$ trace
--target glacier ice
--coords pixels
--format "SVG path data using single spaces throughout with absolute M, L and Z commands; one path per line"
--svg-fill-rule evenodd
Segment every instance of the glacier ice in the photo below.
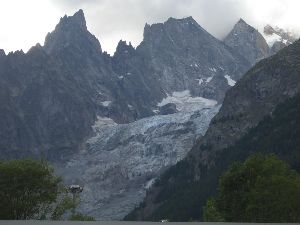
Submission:
M 192 98 L 188 90 L 181 92 L 175 92 L 160 103 L 161 105 L 170 102 L 174 102 L 181 111 L 171 115 L 157 115 L 152 117 L 146 118 L 127 124 L 116 124 L 112 119 L 108 118 L 98 117 L 93 127 L 95 135 L 87 140 L 85 149 L 63 165 L 58 166 L 57 170 L 64 178 L 67 185 L 76 183 L 84 187 L 81 197 L 82 200 L 78 210 L 101 220 L 116 220 L 121 219 L 143 200 L 147 190 L 154 182 L 157 177 L 167 168 L 184 158 L 197 139 L 204 135 L 212 118 L 218 112 L 220 107 L 215 101 L 198 97 Z

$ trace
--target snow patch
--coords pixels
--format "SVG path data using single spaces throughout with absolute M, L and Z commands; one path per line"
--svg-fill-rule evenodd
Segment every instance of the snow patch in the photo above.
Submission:
M 271 47 L 275 44 L 274 43 L 279 41 L 280 42 L 282 41 L 282 37 L 274 33 L 271 35 L 264 35 L 264 37 L 266 41 L 270 48 Z
M 232 79 L 229 75 L 225 75 L 224 77 L 226 78 L 229 86 L 235 86 L 236 82 L 236 81 Z
M 216 73 L 217 72 L 216 68 L 212 67 L 214 68 L 209 68 L 209 70 Z
M 208 77 L 205 82 L 207 83 L 211 82 L 211 81 L 213 78 L 213 76 L 209 77 Z
M 204 81 L 203 80 L 203 79 L 196 79 L 196 82 L 197 80 L 200 86 Z
M 160 111 L 156 109 L 152 110 L 155 114 L 158 114 Z
M 104 127 L 102 126 L 110 125 L 114 125 L 118 124 L 113 121 L 115 120 L 111 120 L 113 119 L 107 117 L 103 117 L 97 116 L 97 119 L 92 127 L 93 130 L 96 131 L 100 128 Z
M 101 102 L 101 103 L 104 107 L 108 107 L 112 102 L 113 101 L 103 101 L 105 102 Z
M 200 66 L 196 63 L 192 64 L 189 66 L 194 67 L 198 68 Z
M 155 182 L 156 179 L 154 178 L 150 180 L 146 183 L 145 188 L 146 189 L 148 189 L 152 187 Z
M 182 112 L 195 111 L 197 107 L 199 110 L 206 107 L 211 107 L 216 105 L 218 103 L 214 100 L 208 99 L 200 97 L 192 97 L 189 90 L 184 90 L 186 91 L 178 92 L 173 92 L 172 95 L 169 95 L 160 102 L 160 103 L 156 106 L 161 107 L 170 103 L 171 103 L 175 104 L 178 111 Z

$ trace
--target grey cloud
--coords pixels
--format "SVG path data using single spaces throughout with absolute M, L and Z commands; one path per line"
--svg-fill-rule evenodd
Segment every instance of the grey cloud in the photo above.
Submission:
M 146 22 L 152 24 L 152 23 L 163 22 L 169 17 L 182 18 L 182 17 L 193 16 L 198 23 L 215 36 L 221 39 L 227 34 L 234 24 L 239 18 L 243 18 L 252 25 L 256 26 L 257 24 L 249 7 L 248 0 L 149 0 L 61 0 L 51 0 L 65 11 L 76 10 L 83 8 L 87 18 L 88 27 L 99 39 L 104 48 L 112 52 L 115 46 L 120 39 L 131 41 L 136 45 L 142 40 L 143 27 Z

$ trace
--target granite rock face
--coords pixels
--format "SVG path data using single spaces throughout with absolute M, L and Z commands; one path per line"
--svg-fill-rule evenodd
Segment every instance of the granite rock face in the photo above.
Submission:
M 235 25 L 233 29 L 227 36 L 224 40 L 225 43 L 232 48 L 237 52 L 245 57 L 251 65 L 253 65 L 262 59 L 268 57 L 270 50 L 268 45 L 262 34 L 257 30 L 251 26 L 246 23 L 243 19 L 240 19 L 238 23 Z
M 215 38 L 202 28 L 192 17 L 181 19 L 170 18 L 164 23 L 149 25 L 146 24 L 144 31 L 144 40 L 137 48 L 137 53 L 144 56 L 149 61 L 151 72 L 159 81 L 165 92 L 170 94 L 175 91 L 179 91 L 190 90 L 193 96 L 199 96 L 211 99 L 215 99 L 222 103 L 225 92 L 231 87 L 225 78 L 226 74 L 235 80 L 239 80 L 247 69 L 251 66 L 246 60 L 223 43 Z

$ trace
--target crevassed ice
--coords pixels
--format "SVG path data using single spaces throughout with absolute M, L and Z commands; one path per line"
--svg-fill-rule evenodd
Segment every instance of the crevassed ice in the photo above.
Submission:
M 100 220 L 120 220 L 142 201 L 146 194 L 146 190 L 152 186 L 163 170 L 176 163 L 186 156 L 187 152 L 191 149 L 197 139 L 204 135 L 212 118 L 219 110 L 220 106 L 215 106 L 215 101 L 198 97 L 191 97 L 191 93 L 188 90 L 180 92 L 174 92 L 165 103 L 169 101 L 176 101 L 176 104 L 185 108 L 180 112 L 169 115 L 158 115 L 146 118 L 127 124 L 116 124 L 112 119 L 98 116 L 93 128 L 96 135 L 88 140 L 86 150 L 76 154 L 58 170 L 65 180 L 66 184 L 71 184 L 75 182 L 84 186 L 84 190 L 82 194 L 82 201 L 78 209 L 82 213 L 90 215 Z
M 200 97 L 192 97 L 189 90 L 184 90 L 186 91 L 177 92 L 173 92 L 172 95 L 169 95 L 160 102 L 160 103 L 156 106 L 161 107 L 170 103 L 172 103 L 176 105 L 177 110 L 183 112 L 187 112 L 199 110 L 206 107 L 211 107 L 216 105 L 218 103 L 214 100 L 208 99 Z

